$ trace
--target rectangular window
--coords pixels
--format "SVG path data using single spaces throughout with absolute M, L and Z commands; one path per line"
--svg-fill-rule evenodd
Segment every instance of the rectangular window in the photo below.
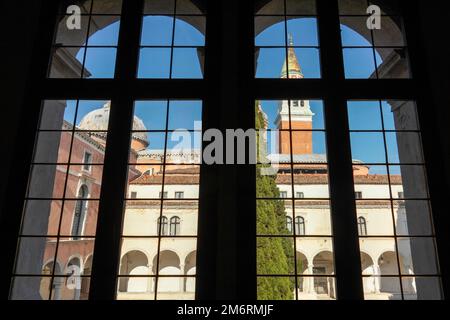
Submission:
M 175 192 L 175 198 L 178 199 L 183 199 L 184 197 L 184 192 Z
M 417 116 L 416 103 L 412 101 L 384 100 L 386 101 L 348 101 L 348 108 L 355 188 L 364 189 L 363 197 L 357 200 L 357 215 L 367 217 L 363 220 L 371 226 L 365 230 L 367 234 L 360 234 L 361 262 L 365 299 L 415 300 L 420 299 L 441 299 L 440 275 L 437 260 L 426 175 L 422 150 L 421 134 Z M 402 200 L 397 199 L 401 195 Z
M 256 101 L 255 108 L 256 117 L 255 122 L 258 138 L 258 159 L 256 179 L 257 199 L 257 297 L 261 300 L 273 299 L 281 300 L 335 299 L 333 244 L 329 198 L 327 153 L 325 139 L 324 111 L 322 101 L 316 100 L 297 99 L 274 101 L 264 100 Z M 303 103 L 292 104 L 292 101 L 302 101 Z M 307 199 L 302 196 L 307 193 Z
M 159 192 L 159 198 L 167 199 L 168 197 L 168 192 L 166 191 L 164 192 Z
M 154 300 L 195 299 L 195 291 L 197 230 L 202 124 L 202 101 L 194 100 L 135 101 L 133 127 L 131 136 L 128 177 L 128 191 L 136 194 L 136 198 L 126 199 L 122 235 L 121 256 L 118 283 L 117 299 L 125 300 L 134 299 Z M 177 191 L 184 187 L 184 192 Z
M 98 204 L 102 182 L 103 164 L 106 145 L 110 105 L 109 101 L 63 100 L 45 100 L 42 104 L 40 124 L 37 133 L 37 137 L 26 196 L 11 294 L 11 299 L 43 299 L 72 300 L 87 299 L 89 292 L 89 286 L 97 220 Z M 85 171 L 86 148 L 91 155 L 90 170 Z
M 356 191 L 355 194 L 355 199 L 362 199 L 363 195 L 362 196 L 362 192 L 358 191 Z
M 131 192 L 130 197 L 132 199 L 136 199 L 137 197 L 137 192 Z
M 83 170 L 88 171 L 92 170 L 91 169 L 92 158 L 92 154 L 89 152 L 85 151 L 84 155 L 84 159 L 83 161 L 84 165 L 83 166 Z
M 94 0 L 90 1 L 86 1 L 81 5 L 61 5 L 57 21 L 57 25 L 52 48 L 52 53 L 50 67 L 48 73 L 48 78 L 87 78 L 91 79 L 100 78 L 114 78 L 116 54 L 118 42 L 122 4 L 122 0 L 113 0 L 106 2 L 103 0 Z M 81 9 L 81 16 L 78 22 L 76 15 L 78 8 Z

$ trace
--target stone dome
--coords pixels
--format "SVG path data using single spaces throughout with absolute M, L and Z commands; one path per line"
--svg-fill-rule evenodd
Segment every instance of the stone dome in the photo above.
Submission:
M 93 131 L 108 131 L 108 126 L 110 110 L 111 103 L 107 102 L 102 108 L 96 109 L 90 112 L 84 116 L 80 122 L 78 127 L 80 130 Z M 133 130 L 141 131 L 145 131 L 147 130 L 142 120 L 134 115 L 133 124 Z M 139 140 L 148 145 L 148 138 L 146 132 L 133 132 L 133 139 Z

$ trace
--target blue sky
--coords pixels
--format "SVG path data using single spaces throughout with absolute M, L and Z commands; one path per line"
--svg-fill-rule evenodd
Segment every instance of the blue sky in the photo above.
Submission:
M 163 16 L 145 16 L 143 22 L 143 28 L 141 38 L 141 47 L 139 61 L 139 66 L 137 74 L 139 78 L 169 78 L 170 74 L 171 50 L 173 27 L 173 17 Z M 174 46 L 182 46 L 173 50 L 172 62 L 172 78 L 203 78 L 197 51 L 197 47 L 202 47 L 205 43 L 204 35 L 191 25 L 177 18 L 175 22 Z M 92 35 L 88 40 L 88 48 L 80 50 L 76 57 L 81 63 L 86 50 L 86 58 L 85 65 L 87 69 L 91 74 L 90 78 L 112 78 L 114 75 L 114 69 L 116 53 L 116 48 L 107 48 L 89 47 L 90 46 L 115 46 L 117 45 L 120 22 L 115 22 Z M 169 48 L 149 47 L 147 46 L 169 46 Z
M 164 16 L 144 16 L 138 77 L 143 78 L 169 78 L 171 48 L 144 47 L 146 46 L 170 46 L 172 42 L 173 17 Z M 317 33 L 317 23 L 315 18 L 300 18 L 287 21 L 287 33 L 292 36 L 294 46 L 305 46 L 295 50 L 305 78 L 320 78 L 319 45 Z M 382 132 L 351 132 L 353 158 L 369 163 L 383 163 L 386 159 L 384 142 L 386 138 L 389 162 L 398 163 L 396 134 L 389 133 L 384 136 Z M 343 46 L 358 47 L 344 50 L 344 63 L 347 78 L 367 78 L 374 72 L 375 64 L 370 43 L 360 35 L 347 27 L 342 25 Z M 390 107 L 385 101 L 380 112 L 379 102 L 350 102 L 348 107 L 349 115 L 349 125 L 351 130 L 382 130 L 382 118 L 386 130 L 395 129 Z M 202 78 L 199 60 L 196 48 L 175 48 L 173 52 L 172 78 Z M 201 119 L 201 101 L 174 101 L 170 103 L 169 130 L 180 128 L 193 129 L 193 121 Z M 88 47 L 86 57 L 86 67 L 92 73 L 92 77 L 113 77 L 114 71 L 116 48 L 92 48 Z M 135 115 L 142 119 L 148 130 L 165 130 L 167 102 L 163 101 L 143 102 L 136 102 Z M 277 48 L 260 48 L 256 76 L 266 78 L 279 78 L 286 51 L 284 47 Z M 204 36 L 196 29 L 184 21 L 176 19 L 174 37 L 173 41 L 175 46 L 204 46 L 205 42 Z M 279 22 L 264 30 L 255 39 L 255 46 L 284 46 L 286 30 L 284 22 Z M 116 46 L 120 24 L 116 22 L 99 31 L 89 38 L 87 46 Z M 315 115 L 313 119 L 313 129 L 320 130 L 324 128 L 323 105 L 321 101 L 311 101 L 311 108 Z M 77 123 L 87 113 L 102 106 L 107 101 L 81 101 L 79 107 Z M 263 101 L 262 105 L 269 118 L 269 129 L 275 129 L 274 123 L 279 101 Z M 316 132 L 313 136 L 314 153 L 326 153 L 325 138 L 324 133 Z M 150 148 L 159 149 L 164 147 L 164 133 L 149 133 Z M 75 102 L 69 101 L 65 116 L 66 120 L 73 122 Z M 373 167 L 372 172 L 382 173 L 386 170 L 382 167 Z M 84 53 L 84 49 L 77 54 L 77 59 L 82 60 Z M 381 64 L 381 57 L 376 53 L 376 65 Z M 169 142 L 169 147 L 173 146 L 176 142 Z M 200 143 L 196 142 L 194 147 L 199 147 Z

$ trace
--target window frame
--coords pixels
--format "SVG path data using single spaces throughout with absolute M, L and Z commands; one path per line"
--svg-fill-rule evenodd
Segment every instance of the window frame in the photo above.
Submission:
M 333 227 L 335 243 L 336 287 L 338 299 L 363 300 L 350 146 L 348 132 L 346 101 L 352 99 L 384 99 L 393 98 L 417 101 L 422 138 L 443 285 L 444 297 L 450 296 L 449 252 L 450 245 L 447 241 L 448 218 L 438 212 L 445 212 L 444 195 L 440 182 L 443 163 L 439 153 L 433 150 L 435 120 L 430 115 L 437 105 L 428 98 L 433 95 L 427 79 L 428 71 L 419 63 L 426 59 L 416 36 L 420 30 L 415 24 L 420 16 L 414 1 L 402 6 L 413 79 L 346 80 L 344 76 L 337 1 L 318 0 L 318 20 L 322 78 L 300 80 L 254 79 L 254 5 L 263 1 L 207 1 L 206 51 L 204 80 L 160 80 L 136 79 L 142 7 L 142 0 L 124 1 L 123 6 L 114 79 L 46 79 L 57 13 L 58 1 L 41 1 L 41 13 L 29 78 L 28 93 L 23 104 L 23 121 L 18 140 L 23 142 L 23 147 L 13 155 L 13 172 L 23 172 L 18 180 L 16 176 L 8 180 L 9 187 L 3 212 L 14 212 L 2 219 L 5 271 L 1 278 L 1 297 L 8 300 L 16 250 L 16 240 L 19 233 L 24 195 L 26 191 L 41 103 L 45 99 L 111 99 L 111 110 L 98 224 L 89 296 L 92 300 L 113 300 L 116 293 L 116 280 L 120 251 L 120 236 L 116 230 L 122 224 L 123 204 L 127 175 L 128 150 L 131 131 L 134 101 L 140 99 L 202 99 L 204 108 L 203 129 L 252 128 L 254 124 L 254 100 L 259 99 L 322 99 L 327 110 L 325 122 L 329 123 L 327 139 L 330 173 L 330 196 L 332 201 Z M 198 245 L 203 254 L 197 258 L 196 298 L 221 299 L 256 298 L 256 236 L 255 169 L 254 165 L 210 166 L 201 165 Z M 225 28 L 220 21 L 228 21 L 230 28 Z M 215 250 L 224 248 L 219 256 Z M 220 268 L 230 264 L 234 268 Z M 228 221 L 240 221 L 234 225 Z

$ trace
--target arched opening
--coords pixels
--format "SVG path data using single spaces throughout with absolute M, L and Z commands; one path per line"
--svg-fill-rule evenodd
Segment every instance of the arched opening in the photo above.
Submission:
M 380 280 L 374 276 L 378 274 L 378 270 L 376 270 L 374 265 L 373 260 L 367 253 L 363 252 L 361 252 L 361 266 L 363 278 L 363 284 L 364 292 L 367 293 L 373 293 L 377 292 L 379 286 L 378 282 Z
M 77 199 L 73 216 L 72 227 L 72 236 L 74 240 L 79 239 L 83 232 L 87 209 L 87 200 L 89 193 L 89 188 L 84 184 L 79 188 Z
M 313 259 L 313 263 L 314 285 L 314 289 L 315 293 L 319 294 L 325 294 L 331 297 L 335 297 L 334 286 L 334 282 L 332 277 L 328 277 L 325 275 L 330 275 L 334 273 L 333 260 L 333 256 L 332 252 L 328 251 L 322 251 L 317 254 Z
M 196 251 L 193 251 L 186 256 L 185 261 L 185 274 L 190 276 L 194 276 L 196 273 Z M 184 291 L 187 292 L 195 292 L 195 277 L 187 277 L 185 281 L 185 286 Z
M 141 276 L 149 275 L 150 273 L 147 256 L 142 252 L 137 250 L 133 250 L 125 254 L 121 259 L 120 272 L 121 275 L 128 275 L 131 277 L 121 277 L 119 281 L 119 291 L 122 292 L 134 292 L 132 293 L 147 292 L 148 290 L 148 278 Z
M 52 276 L 53 271 L 57 274 L 61 274 L 61 268 L 57 262 L 55 267 L 53 261 L 48 261 L 42 269 L 42 275 L 40 283 L 40 287 L 39 292 L 42 299 L 45 300 L 49 299 L 51 290 L 51 295 L 50 299 L 57 300 L 61 299 L 61 292 L 63 284 L 60 277 L 53 278 L 53 287 L 52 284 L 52 279 L 51 274 Z
M 65 281 L 64 299 L 76 300 L 80 300 L 81 280 L 81 260 L 77 257 L 73 257 L 67 264 L 65 273 L 67 277 Z
M 196 274 L 197 256 L 197 251 L 193 251 L 187 255 L 185 260 L 184 261 L 184 274 L 188 275 L 189 276 L 193 276 Z M 187 277 L 186 279 L 184 291 L 187 292 L 195 292 L 195 277 Z
M 392 297 L 400 292 L 400 286 L 397 278 L 385 277 L 392 274 L 392 276 L 398 275 L 399 270 L 398 266 L 396 253 L 392 251 L 387 251 L 380 255 L 378 260 L 378 264 L 380 269 L 380 276 L 385 276 L 380 278 L 380 292 L 388 293 L 392 294 Z
M 159 257 L 159 268 L 158 275 L 163 276 L 158 278 L 158 292 L 180 292 L 182 288 L 180 277 L 182 273 L 180 266 L 180 259 L 178 255 L 174 252 L 169 250 L 165 250 L 160 252 Z M 153 266 L 154 270 L 156 270 L 158 255 L 153 260 Z
M 90 282 L 90 278 L 85 276 L 87 276 L 91 275 L 92 269 L 92 254 L 88 256 L 88 257 L 85 261 L 83 268 L 83 272 L 82 274 L 86 277 L 82 277 L 81 282 L 80 299 L 83 300 L 87 300 L 89 296 Z

